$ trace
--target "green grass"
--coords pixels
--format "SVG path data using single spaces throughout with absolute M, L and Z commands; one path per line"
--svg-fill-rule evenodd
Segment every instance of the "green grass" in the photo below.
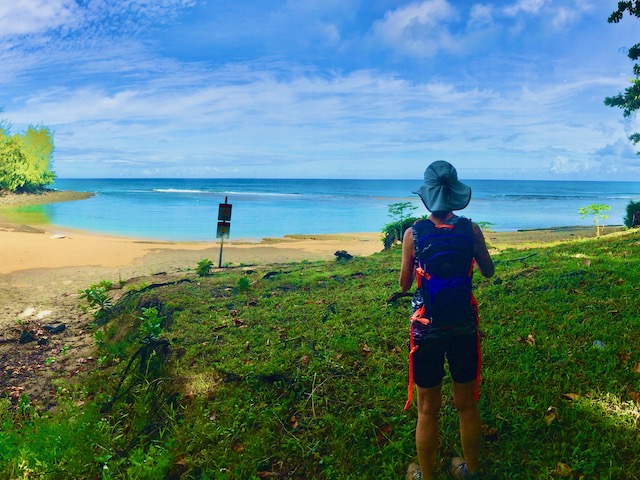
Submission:
M 327 479 L 401 479 L 408 464 L 415 459 L 414 433 L 416 410 L 403 411 L 406 393 L 409 298 L 388 305 L 385 300 L 397 290 L 401 249 L 395 249 L 348 262 L 306 262 L 245 271 L 230 269 L 186 282 L 127 295 L 127 301 L 117 304 L 97 337 L 102 365 L 76 385 L 61 385 L 57 413 L 43 412 L 24 398 L 17 406 L 7 400 L 0 402 L 0 478 L 124 478 L 245 479 L 268 478 Z M 631 397 L 640 390 L 640 375 L 634 371 L 640 360 L 640 286 L 640 234 L 636 232 L 556 245 L 506 250 L 496 255 L 496 277 L 476 280 L 483 330 L 483 382 L 480 406 L 485 433 L 481 472 L 489 479 L 637 479 L 640 471 L 640 410 Z M 442 419 L 441 467 L 459 449 L 456 414 L 451 402 L 451 384 L 446 378 Z M 163 333 L 159 341 L 144 335 L 144 310 L 156 308 Z

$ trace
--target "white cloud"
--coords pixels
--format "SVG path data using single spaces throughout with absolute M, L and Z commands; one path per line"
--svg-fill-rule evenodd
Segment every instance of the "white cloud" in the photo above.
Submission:
M 577 173 L 584 170 L 584 165 L 575 161 L 571 161 L 567 158 L 563 156 L 557 156 L 551 163 L 549 170 L 551 173 L 558 174 L 568 174 Z
M 467 24 L 469 28 L 473 29 L 478 28 L 484 28 L 492 26 L 494 23 L 494 7 L 490 5 L 475 4 L 471 9 L 468 20 Z
M 335 45 L 339 45 L 340 41 L 340 34 L 339 30 L 336 25 L 332 24 L 325 24 L 323 27 L 324 36 L 327 42 L 327 44 L 335 46 Z
M 458 14 L 446 0 L 427 0 L 422 2 L 412 3 L 385 14 L 384 18 L 373 25 L 373 31 L 375 36 L 386 45 L 391 47 L 401 52 L 419 56 L 430 56 L 441 50 L 450 50 L 455 48 L 455 42 L 445 25 L 455 19 Z
M 540 12 L 546 4 L 550 4 L 553 0 L 519 0 L 513 4 L 503 8 L 504 14 L 508 16 L 516 16 L 522 12 L 530 14 L 536 14 Z
M 598 157 L 602 159 L 609 160 L 614 159 L 620 161 L 636 161 L 636 163 L 640 163 L 640 158 L 636 154 L 637 150 L 634 146 L 631 141 L 625 138 L 626 139 L 619 139 L 612 144 L 607 144 L 604 148 L 600 149 L 596 152 Z
M 581 19 L 584 14 L 593 10 L 594 6 L 590 0 L 579 0 L 565 1 L 563 5 L 556 1 L 550 0 L 521 0 L 503 8 L 502 13 L 507 17 L 537 16 L 544 17 L 553 28 L 557 30 L 565 28 Z
M 67 25 L 76 25 L 79 8 L 74 0 L 23 0 L 19 1 L 5 1 L 0 4 L 0 38 L 13 35 L 38 34 Z
M 120 0 L 116 1 L 100 0 L 92 0 L 81 5 L 74 0 L 29 0 L 11 1 L 7 0 L 0 3 L 0 39 L 6 39 L 16 35 L 32 35 L 31 42 L 40 43 L 39 36 L 60 30 L 65 34 L 82 30 L 82 35 L 117 35 L 138 30 L 153 22 L 166 23 L 177 13 L 196 4 L 196 0 L 162 0 L 158 1 L 138 0 Z

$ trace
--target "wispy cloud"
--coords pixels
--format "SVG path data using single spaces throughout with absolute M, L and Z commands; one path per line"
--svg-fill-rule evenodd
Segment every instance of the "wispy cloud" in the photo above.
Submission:
M 8 37 L 16 35 L 42 34 L 52 30 L 64 27 L 70 28 L 79 25 L 80 9 L 74 0 L 24 0 L 19 2 L 1 2 L 0 7 L 0 37 Z

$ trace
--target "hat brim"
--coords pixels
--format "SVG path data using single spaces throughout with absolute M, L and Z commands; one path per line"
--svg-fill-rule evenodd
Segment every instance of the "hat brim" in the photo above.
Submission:
M 471 198 L 471 188 L 461 182 L 456 180 L 445 185 L 430 186 L 424 183 L 418 190 L 412 192 L 420 196 L 426 208 L 430 211 L 446 211 L 461 210 L 467 207 Z

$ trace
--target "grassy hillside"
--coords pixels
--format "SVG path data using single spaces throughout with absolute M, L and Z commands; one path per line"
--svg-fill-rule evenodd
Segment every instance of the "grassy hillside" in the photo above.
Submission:
M 203 478 L 402 479 L 407 465 L 414 460 L 415 407 L 404 413 L 407 370 L 406 348 L 410 299 L 387 300 L 397 289 L 401 250 L 395 249 L 352 261 L 289 264 L 256 269 L 234 268 L 202 278 L 192 274 L 163 286 L 141 285 L 125 294 L 106 315 L 97 315 L 96 337 L 98 367 L 77 385 L 61 385 L 56 413 L 42 412 L 26 398 L 0 400 L 0 478 Z M 476 279 L 476 295 L 481 304 L 484 362 L 481 408 L 484 435 L 483 474 L 488 479 L 637 479 L 640 471 L 638 393 L 640 389 L 640 233 L 636 231 L 551 246 L 522 247 L 493 253 L 498 266 L 494 279 Z M 459 446 L 457 425 L 447 377 L 442 425 L 442 467 Z

